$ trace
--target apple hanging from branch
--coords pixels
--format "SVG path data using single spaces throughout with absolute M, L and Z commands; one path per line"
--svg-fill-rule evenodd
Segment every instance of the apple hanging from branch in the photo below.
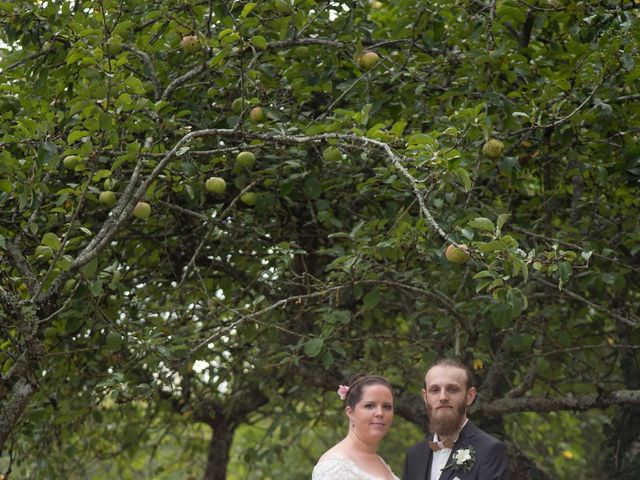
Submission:
M 448 261 L 455 264 L 462 264 L 466 263 L 469 259 L 470 255 L 468 249 L 464 246 L 457 247 L 449 244 L 445 252 L 445 255 Z

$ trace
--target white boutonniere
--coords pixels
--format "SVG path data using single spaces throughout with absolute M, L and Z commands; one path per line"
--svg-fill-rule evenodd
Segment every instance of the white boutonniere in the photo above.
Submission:
M 453 470 L 467 472 L 471 470 L 475 462 L 475 458 L 476 454 L 475 449 L 471 445 L 466 448 L 456 449 L 458 450 L 454 451 L 451 457 L 451 462 L 442 469 L 443 471 L 451 467 Z

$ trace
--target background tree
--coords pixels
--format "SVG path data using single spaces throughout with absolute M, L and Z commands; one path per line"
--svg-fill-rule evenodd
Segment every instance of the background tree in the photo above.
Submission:
M 334 388 L 356 370 L 385 373 L 397 388 L 397 413 L 417 426 L 424 421 L 418 393 L 426 365 L 437 356 L 456 356 L 476 370 L 481 394 L 474 417 L 510 444 L 515 478 L 541 478 L 547 474 L 599 478 L 611 471 L 621 478 L 637 477 L 639 426 L 632 422 L 640 400 L 638 385 L 638 183 L 640 179 L 637 4 L 632 1 L 407 1 L 130 2 L 102 1 L 0 3 L 2 21 L 0 178 L 0 303 L 0 447 L 3 471 L 33 478 L 130 476 L 225 479 L 230 460 L 239 476 L 247 464 L 263 468 L 260 478 L 308 475 L 318 452 L 339 434 Z M 308 430 L 314 432 L 303 461 L 288 470 L 285 446 Z M 398 471 L 402 444 L 420 438 L 416 427 L 403 423 L 389 457 Z M 601 453 L 594 448 L 614 433 L 618 442 Z M 589 443 L 578 434 L 587 431 L 603 440 Z M 234 439 L 246 450 L 230 450 Z

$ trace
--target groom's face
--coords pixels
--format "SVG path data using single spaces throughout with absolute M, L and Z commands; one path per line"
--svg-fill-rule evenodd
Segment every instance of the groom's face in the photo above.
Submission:
M 425 380 L 425 388 L 423 392 L 430 428 L 441 437 L 448 437 L 455 434 L 466 418 L 467 407 L 474 401 L 476 393 L 473 387 L 467 389 L 467 373 L 462 369 L 450 366 L 434 366 L 427 373 Z

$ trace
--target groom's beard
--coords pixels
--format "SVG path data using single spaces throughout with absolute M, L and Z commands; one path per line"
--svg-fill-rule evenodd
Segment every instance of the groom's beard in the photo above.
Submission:
M 429 406 L 427 410 L 427 414 L 431 431 L 437 433 L 439 437 L 448 437 L 453 435 L 457 432 L 465 417 L 467 408 L 466 404 L 462 403 L 457 405 L 453 404 L 449 405 L 453 408 L 437 409 L 433 406 Z

